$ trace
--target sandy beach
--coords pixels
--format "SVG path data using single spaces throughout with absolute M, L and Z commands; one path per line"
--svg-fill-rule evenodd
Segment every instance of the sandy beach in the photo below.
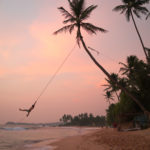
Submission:
M 56 149 L 54 150 L 150 150 L 150 129 L 137 131 L 123 132 L 119 132 L 113 129 L 99 129 L 101 130 L 94 131 L 85 135 L 69 137 L 63 139 L 59 141 L 52 144 L 52 146 L 56 146 Z

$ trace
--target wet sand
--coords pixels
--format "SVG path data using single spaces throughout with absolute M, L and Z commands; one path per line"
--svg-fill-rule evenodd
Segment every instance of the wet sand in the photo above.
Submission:
M 121 132 L 119 132 L 113 129 L 99 129 L 101 130 L 94 131 L 85 135 L 82 135 L 70 137 L 65 138 L 59 141 L 53 143 L 52 146 L 56 146 L 56 149 L 54 150 L 150 150 L 150 129 L 137 131 Z
M 59 140 L 64 138 L 69 137 L 86 134 L 90 132 L 92 132 L 96 130 L 98 130 L 93 128 L 87 129 L 89 128 L 70 127 L 46 127 L 30 126 L 14 125 L 10 126 L 4 125 L 0 127 L 0 150 L 43 150 L 53 150 L 54 147 L 50 145 L 50 143 L 55 142 Z

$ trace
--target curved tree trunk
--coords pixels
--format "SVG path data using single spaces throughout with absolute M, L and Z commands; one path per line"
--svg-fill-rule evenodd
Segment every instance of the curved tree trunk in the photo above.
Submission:
M 84 41 L 80 31 L 80 29 L 79 27 L 78 33 L 80 37 L 80 39 L 85 50 L 89 56 L 95 64 L 108 78 L 109 79 L 121 89 L 136 103 L 141 109 L 142 111 L 150 117 L 150 112 L 145 109 L 138 99 L 135 98 L 127 89 L 122 86 L 112 78 L 111 77 L 109 73 L 103 68 L 104 67 L 100 65 L 90 52 L 87 47 Z
M 132 20 L 134 24 L 134 26 L 135 28 L 141 43 L 144 53 L 146 57 L 147 62 L 149 62 L 148 56 L 146 52 L 144 44 L 140 34 L 137 27 L 134 17 L 132 11 L 131 14 Z

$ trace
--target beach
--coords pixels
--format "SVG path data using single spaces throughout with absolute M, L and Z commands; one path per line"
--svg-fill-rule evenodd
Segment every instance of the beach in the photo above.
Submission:
M 55 150 L 150 150 L 150 129 L 141 130 L 135 131 L 117 131 L 116 129 L 110 128 L 106 128 L 72 127 L 47 127 L 27 126 L 5 126 L 0 128 L 0 150 Z
M 71 137 L 79 135 L 83 135 L 97 130 L 97 128 L 90 128 L 70 127 L 51 127 L 45 126 L 43 127 L 35 125 L 32 126 L 28 125 L 17 125 L 9 126 L 5 125 L 0 127 L 0 150 L 43 150 L 53 150 L 56 146 L 50 144 L 52 143 L 63 139 L 67 137 Z
M 55 143 L 51 144 L 57 148 L 54 150 L 150 150 L 150 129 L 145 130 L 133 131 L 123 132 L 119 132 L 113 129 L 107 128 L 103 129 L 101 129 L 97 131 L 94 131 L 85 135 L 83 135 L 66 138 L 57 142 L 53 142 Z

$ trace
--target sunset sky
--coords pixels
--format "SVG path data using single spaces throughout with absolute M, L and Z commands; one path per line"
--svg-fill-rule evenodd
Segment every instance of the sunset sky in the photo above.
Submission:
M 9 121 L 21 122 L 25 115 L 25 113 L 18 110 L 20 108 L 29 108 L 34 102 L 69 52 L 74 46 L 76 42 L 75 38 L 76 36 L 74 31 L 72 35 L 63 33 L 56 36 L 52 33 L 63 26 L 62 22 L 64 18 L 63 17 L 57 8 L 62 6 L 69 10 L 67 0 L 0 0 L 0 124 Z M 80 49 L 77 45 L 72 54 L 62 68 L 53 81 L 49 86 L 44 94 L 40 98 L 35 108 L 29 117 L 22 121 L 25 122 L 57 122 L 63 114 L 70 114 L 74 115 L 85 112 L 92 113 L 95 115 L 104 115 L 108 105 L 104 97 L 104 87 L 101 85 L 105 84 L 105 76 L 93 63 L 82 47 Z M 97 33 L 97 35 L 89 35 L 83 31 L 83 36 L 87 46 L 93 47 L 101 53 L 98 55 L 91 51 L 95 57 L 110 73 L 114 72 L 118 73 L 120 67 L 119 62 L 125 62 L 127 56 L 132 55 L 136 55 L 140 58 L 146 60 L 136 32 L 132 22 L 127 22 L 125 16 L 111 10 L 117 5 L 121 4 L 121 0 L 86 0 L 87 7 L 92 4 L 98 5 L 98 8 L 92 13 L 91 17 L 88 21 L 109 31 L 108 33 Z M 150 18 L 146 21 L 144 16 L 141 20 L 137 19 L 136 20 L 138 27 L 146 47 L 150 47 Z M 146 6 L 150 11 L 150 4 Z

